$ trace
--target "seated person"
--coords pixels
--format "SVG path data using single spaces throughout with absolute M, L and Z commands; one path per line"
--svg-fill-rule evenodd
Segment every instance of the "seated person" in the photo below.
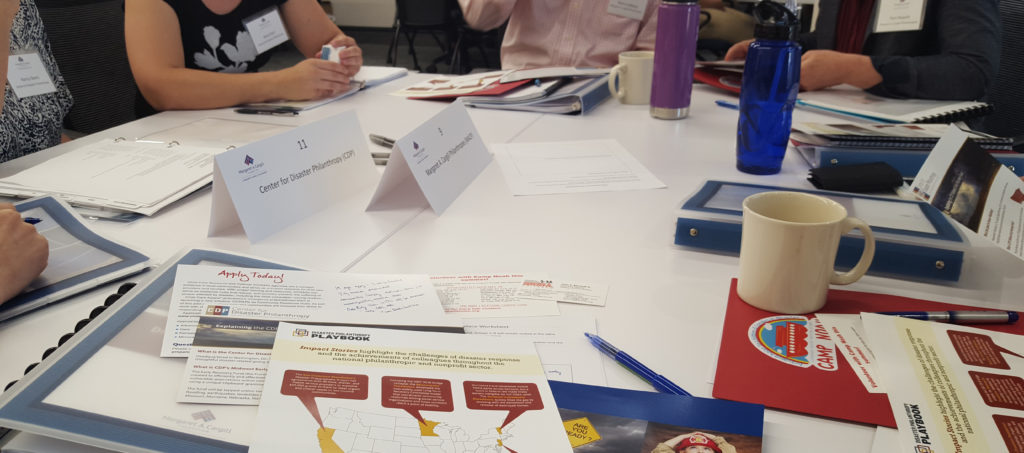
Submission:
M 316 0 L 125 0 L 125 32 L 128 58 L 134 75 L 143 97 L 157 110 L 219 108 L 247 103 L 277 100 L 306 100 L 330 97 L 348 90 L 350 77 L 357 73 L 362 64 L 362 52 L 353 39 L 343 33 L 326 15 Z M 276 72 L 255 72 L 269 60 L 268 48 L 284 41 L 289 37 L 306 59 L 291 67 Z M 327 44 L 346 47 L 339 52 L 341 64 L 317 58 L 321 47 Z M 262 39 L 252 39 L 250 27 L 258 31 Z M 266 39 L 276 34 L 281 39 Z
M 0 37 L 8 41 L 0 46 L 9 52 L 0 57 L 0 73 L 4 76 L 5 86 L 0 107 L 0 162 L 8 160 L 59 144 L 61 140 L 61 125 L 72 104 L 71 95 L 53 57 L 38 11 L 33 0 L 0 0 Z M 51 83 L 40 89 L 36 86 L 11 86 L 7 76 L 10 71 L 17 71 L 15 77 L 39 76 L 40 80 L 45 75 Z M 8 56 L 18 54 L 25 58 L 14 67 L 8 67 Z M 23 96 L 16 95 L 19 90 Z
M 948 100 L 976 100 L 984 97 L 997 72 L 1000 48 L 998 0 L 974 0 L 970 1 L 934 0 L 926 2 L 922 28 L 918 30 L 877 33 L 873 32 L 875 5 L 888 0 L 820 0 L 816 30 L 800 38 L 804 51 L 801 64 L 801 90 L 817 90 L 841 84 L 850 84 L 878 95 L 890 97 Z M 726 55 L 726 60 L 745 59 L 750 40 L 735 44 Z
M 0 203 L 0 304 L 17 295 L 46 268 L 48 256 L 48 243 L 44 236 L 39 234 L 34 226 L 25 222 L 20 213 L 16 211 L 12 205 L 7 203 Z
M 654 50 L 658 0 L 648 0 L 641 21 L 607 12 L 607 2 L 596 3 L 588 0 L 459 0 L 466 21 L 473 29 L 490 30 L 499 27 L 508 19 L 508 24 L 501 48 L 502 69 L 516 69 L 553 66 L 610 67 L 616 65 L 619 52 L 630 50 Z

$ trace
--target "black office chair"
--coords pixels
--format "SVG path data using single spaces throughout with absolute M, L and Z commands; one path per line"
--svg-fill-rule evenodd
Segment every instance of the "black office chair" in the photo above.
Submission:
M 399 38 L 404 35 L 409 47 L 409 52 L 412 56 L 414 69 L 422 72 L 415 48 L 415 38 L 419 32 L 425 32 L 430 34 L 438 45 L 441 51 L 441 56 L 437 57 L 428 66 L 426 72 L 437 72 L 437 63 L 450 60 L 452 54 L 456 53 L 455 46 L 458 41 L 458 30 L 453 11 L 460 9 L 454 0 L 396 0 L 396 16 L 394 24 L 394 33 L 389 47 L 387 60 L 389 64 L 397 65 L 397 58 Z
M 128 62 L 125 45 L 123 0 L 35 0 L 44 24 L 55 59 L 74 99 L 73 107 L 65 119 L 64 128 L 84 134 L 88 134 L 107 129 L 136 119 L 135 102 L 138 91 Z
M 979 129 L 990 134 L 1006 137 L 1015 137 L 1015 150 L 1024 151 L 1024 90 L 1020 90 L 1020 82 L 1024 77 L 1024 47 L 1019 43 L 1024 42 L 1024 0 L 1001 0 L 999 6 L 1002 25 L 1002 37 L 1000 66 L 987 100 L 994 105 L 994 112 L 982 119 Z

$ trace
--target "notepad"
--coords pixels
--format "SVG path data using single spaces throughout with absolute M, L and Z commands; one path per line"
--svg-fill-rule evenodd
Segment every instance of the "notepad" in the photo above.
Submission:
M 827 90 L 801 93 L 797 101 L 797 106 L 813 108 L 836 114 L 845 115 L 887 123 L 947 123 L 965 120 L 989 113 L 992 108 L 989 103 L 970 101 L 951 101 L 912 99 L 892 99 L 873 95 L 852 86 L 845 85 Z

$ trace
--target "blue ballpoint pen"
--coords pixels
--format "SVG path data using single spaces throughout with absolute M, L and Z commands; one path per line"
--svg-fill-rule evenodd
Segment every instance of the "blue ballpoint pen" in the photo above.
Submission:
M 980 310 L 976 311 L 918 311 L 896 312 L 880 312 L 879 314 L 889 315 L 921 320 L 941 322 L 945 322 L 953 324 L 1011 324 L 1016 322 L 1019 318 L 1019 313 L 1012 311 L 986 310 Z
M 656 373 L 632 357 L 596 335 L 585 333 L 585 335 L 594 346 L 624 367 L 637 375 L 646 381 L 660 392 L 688 396 L 692 395 L 663 376 Z
M 723 107 L 735 110 L 738 110 L 739 108 L 738 104 L 733 103 L 723 100 L 716 100 L 715 103 L 720 106 Z
M 23 219 L 25 223 L 27 223 L 33 225 L 40 223 L 43 219 L 32 217 L 24 217 Z

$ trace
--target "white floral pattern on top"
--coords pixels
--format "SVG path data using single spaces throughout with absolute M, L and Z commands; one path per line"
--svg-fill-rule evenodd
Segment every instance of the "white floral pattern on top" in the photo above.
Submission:
M 204 26 L 203 31 L 204 40 L 210 48 L 194 53 L 194 62 L 197 67 L 213 71 L 232 73 L 242 73 L 246 72 L 248 65 L 254 61 L 258 54 L 251 38 L 247 32 L 239 31 L 235 38 L 235 44 L 221 42 L 221 32 L 213 26 Z M 218 50 L 222 52 L 231 63 L 226 65 L 218 56 Z

